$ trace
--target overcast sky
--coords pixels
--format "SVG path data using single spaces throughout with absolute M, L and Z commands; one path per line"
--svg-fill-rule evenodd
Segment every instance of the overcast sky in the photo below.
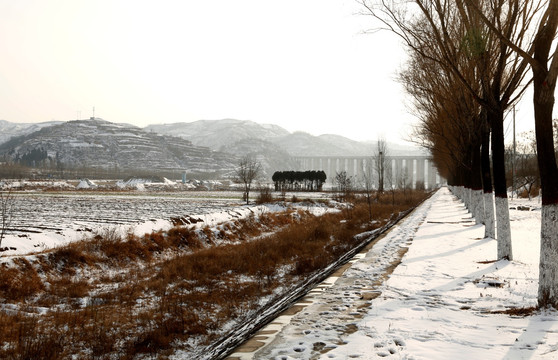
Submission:
M 395 80 L 396 73 L 404 63 L 404 52 L 397 38 L 386 32 L 362 34 L 375 25 L 370 17 L 357 14 L 363 10 L 355 0 L 212 0 L 141 1 L 137 0 L 0 0 L 0 41 L 3 50 L 0 59 L 0 119 L 16 122 L 34 122 L 90 118 L 94 106 L 96 116 L 112 122 L 130 123 L 141 127 L 151 124 L 230 118 L 277 124 L 291 131 L 304 131 L 314 134 L 334 133 L 358 140 L 373 140 L 382 135 L 391 141 L 402 142 L 409 136 L 414 117 L 406 110 L 402 88 Z

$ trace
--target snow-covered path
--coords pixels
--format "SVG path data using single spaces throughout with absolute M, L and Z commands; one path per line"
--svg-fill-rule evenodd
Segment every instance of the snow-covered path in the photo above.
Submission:
M 482 225 L 476 225 L 462 204 L 446 188 L 442 188 L 356 261 L 338 278 L 332 278 L 294 307 L 300 311 L 296 314 L 282 316 L 262 330 L 256 338 L 267 344 L 251 354 L 236 352 L 230 358 L 279 359 L 375 359 L 382 358 L 409 359 L 558 359 L 558 313 L 548 311 L 525 317 L 517 317 L 496 313 L 511 308 L 536 306 L 538 262 L 539 213 L 510 210 L 515 261 L 493 261 L 496 257 L 496 242 L 491 239 L 483 239 L 484 229 Z M 394 269 L 403 254 L 402 262 Z M 274 336 L 266 339 L 265 334 Z

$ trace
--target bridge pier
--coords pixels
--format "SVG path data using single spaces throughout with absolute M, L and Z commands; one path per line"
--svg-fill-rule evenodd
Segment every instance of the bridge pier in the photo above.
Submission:
M 430 156 L 390 156 L 385 158 L 384 188 L 389 189 L 392 185 L 397 188 L 403 186 L 433 188 L 440 182 L 440 178 Z M 332 157 L 328 156 L 319 157 L 307 156 L 294 157 L 299 166 L 298 170 L 303 171 L 310 170 L 314 170 L 318 171 L 323 170 L 326 174 L 328 183 L 334 184 L 336 174 L 342 171 L 346 172 L 347 176 L 351 177 L 354 185 L 357 187 L 362 187 L 365 174 L 371 174 L 373 183 L 376 188 L 378 187 L 378 175 L 375 168 L 375 158 L 368 156 L 340 157 L 336 156 Z M 277 171 L 282 170 L 289 170 L 287 169 L 277 169 Z

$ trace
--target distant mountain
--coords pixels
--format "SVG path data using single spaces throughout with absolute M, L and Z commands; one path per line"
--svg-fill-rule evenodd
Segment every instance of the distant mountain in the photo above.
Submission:
M 59 121 L 53 121 L 37 123 L 15 123 L 9 122 L 5 120 L 0 120 L 0 144 L 4 143 L 14 136 L 20 136 L 32 133 L 41 129 L 41 128 L 59 124 L 63 122 Z
M 17 124 L 0 120 L 0 157 L 35 167 L 58 168 L 84 168 L 103 169 L 110 172 L 138 171 L 159 173 L 163 171 L 214 174 L 219 176 L 225 173 L 231 174 L 241 156 L 250 155 L 260 160 L 267 175 L 279 170 L 297 169 L 293 156 L 371 156 L 375 154 L 376 142 L 358 142 L 342 136 L 329 134 L 316 136 L 303 132 L 291 133 L 279 126 L 232 119 L 218 120 L 202 120 L 190 123 L 177 123 L 147 126 L 143 129 L 132 125 L 113 123 L 99 119 L 62 122 L 53 122 L 34 124 Z M 426 153 L 419 148 L 388 143 L 389 155 L 422 155 Z
M 270 175 L 276 171 L 297 169 L 297 163 L 293 160 L 292 156 L 288 153 L 280 146 L 268 141 L 256 139 L 243 139 L 231 144 L 221 147 L 221 151 L 226 153 L 235 154 L 239 156 L 244 156 L 248 155 L 257 159 L 261 164 L 266 174 Z
M 329 134 L 316 136 L 303 132 L 297 132 L 291 133 L 277 125 L 261 124 L 252 121 L 228 119 L 222 120 L 202 120 L 189 123 L 185 122 L 146 126 L 145 130 L 168 135 L 178 136 L 190 141 L 195 145 L 206 146 L 214 150 L 222 150 L 228 152 L 235 151 L 231 148 L 232 144 L 251 139 L 263 140 L 274 144 L 292 156 L 369 156 L 375 152 L 376 142 L 359 142 L 342 136 Z M 417 147 L 392 144 L 387 144 L 391 155 L 413 155 L 422 154 L 425 152 Z
M 213 151 L 206 147 L 195 146 L 190 142 L 180 138 L 148 132 L 138 127 L 126 124 L 117 124 L 99 119 L 71 121 L 56 125 L 45 127 L 32 133 L 13 138 L 0 146 L 0 155 L 23 164 L 39 167 L 89 168 L 110 169 L 117 171 L 147 171 L 156 173 L 161 171 L 218 172 L 231 171 L 236 166 L 237 158 L 232 155 Z
M 281 147 L 286 151 L 293 156 L 339 156 L 343 155 L 346 156 L 357 155 L 353 152 L 349 153 L 343 146 L 328 141 L 324 138 L 315 136 L 304 132 L 295 132 L 270 141 Z
M 208 147 L 214 150 L 220 150 L 221 148 L 245 139 L 253 139 L 268 140 L 288 135 L 288 131 L 276 125 L 266 124 L 259 124 L 252 121 L 228 119 L 222 120 L 201 120 L 187 123 L 185 122 L 157 125 L 148 125 L 144 130 L 161 134 L 177 136 L 190 141 L 195 145 Z
M 375 152 L 376 142 L 360 142 L 352 140 L 342 136 L 329 134 L 325 134 L 317 137 L 330 144 L 334 145 L 338 148 L 344 153 L 349 155 L 362 156 L 366 156 L 371 154 Z

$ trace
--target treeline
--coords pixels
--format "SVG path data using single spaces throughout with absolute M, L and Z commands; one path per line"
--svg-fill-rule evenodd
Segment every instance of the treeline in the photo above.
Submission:
M 274 183 L 276 191 L 321 191 L 323 185 L 326 181 L 327 177 L 324 171 L 317 171 L 314 170 L 310 171 L 276 171 L 271 178 Z
M 514 106 L 529 85 L 533 87 L 536 156 L 542 196 L 538 306 L 558 308 L 558 263 L 555 250 L 558 243 L 558 167 L 553 136 L 553 111 L 555 107 L 555 92 L 558 81 L 558 51 L 555 46 L 558 33 L 558 1 L 417 0 L 404 2 L 383 2 L 379 5 L 373 0 L 362 0 L 362 4 L 377 18 L 404 40 L 408 54 L 407 64 L 398 77 L 412 100 L 413 112 L 419 120 L 412 137 L 429 149 L 440 175 L 447 179 L 455 194 L 462 199 L 478 224 L 485 224 L 485 237 L 497 239 L 497 259 L 513 260 L 509 206 L 505 146 L 505 115 L 514 110 Z M 525 166 L 533 167 L 534 162 L 530 156 L 525 158 Z

